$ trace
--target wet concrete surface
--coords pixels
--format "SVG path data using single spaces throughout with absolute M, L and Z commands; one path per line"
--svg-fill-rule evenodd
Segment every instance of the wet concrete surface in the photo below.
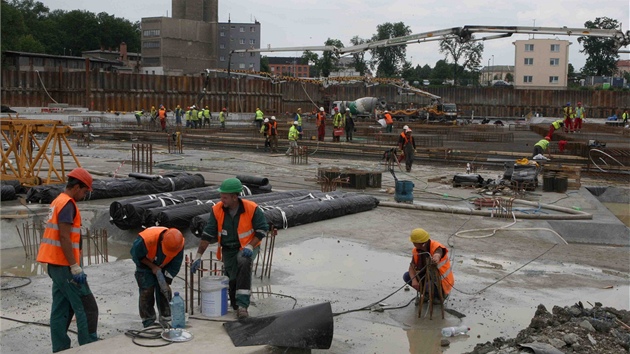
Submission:
M 402 286 L 402 275 L 409 265 L 411 249 L 407 234 L 415 227 L 424 227 L 451 252 L 456 284 L 446 306 L 467 315 L 462 321 L 447 313 L 442 321 L 438 306 L 434 310 L 433 319 L 418 318 L 415 304 L 382 312 L 356 311 L 335 317 L 335 333 L 331 353 L 437 353 L 460 353 L 473 348 L 476 343 L 489 341 L 498 336 L 513 336 L 528 324 L 538 304 L 566 306 L 581 301 L 628 309 L 630 294 L 628 247 L 607 247 L 600 243 L 563 245 L 553 234 L 542 231 L 501 232 L 489 238 L 467 239 L 452 236 L 460 230 L 503 226 L 510 221 L 464 215 L 379 207 L 372 211 L 278 231 L 271 280 L 254 280 L 253 290 L 286 294 L 297 298 L 298 307 L 330 301 L 334 312 L 358 309 L 384 298 Z M 86 226 L 109 228 L 111 250 L 122 258 L 108 264 L 86 266 L 86 272 L 100 308 L 99 335 L 106 340 L 68 352 L 150 352 L 133 344 L 121 334 L 125 329 L 141 327 L 137 312 L 137 290 L 133 276 L 134 265 L 124 255 L 138 231 L 121 231 L 108 224 L 106 210 L 111 200 L 80 202 Z M 222 179 L 239 174 L 265 175 L 276 189 L 319 188 L 312 180 L 318 167 L 335 166 L 370 169 L 383 169 L 377 161 L 359 161 L 312 157 L 308 166 L 289 165 L 287 158 L 246 152 L 190 151 L 182 158 L 160 153 L 153 160 L 177 159 L 174 165 L 204 174 L 208 183 L 219 183 Z M 50 309 L 50 280 L 31 262 L 20 262 L 21 249 L 14 230 L 19 220 L 2 220 L 2 274 L 30 275 L 33 282 L 25 287 L 1 291 L 3 316 L 47 323 Z M 398 177 L 415 181 L 415 201 L 461 206 L 465 199 L 476 195 L 472 189 L 453 189 L 451 185 L 426 182 L 427 178 L 459 172 L 462 168 L 417 165 L 410 174 L 397 173 Z M 0 320 L 2 353 L 46 353 L 50 350 L 48 328 Z M 247 353 L 280 352 L 270 348 L 234 348 L 220 325 L 192 320 L 190 330 L 196 333 L 196 339 L 181 346 L 179 350 L 201 350 L 211 345 L 223 352 Z M 77 148 L 82 163 L 90 170 L 113 172 L 130 153 L 125 147 Z M 560 194 L 536 192 L 526 196 L 532 200 L 568 207 L 577 206 L 599 217 L 599 203 L 577 193 Z M 268 294 L 256 294 L 250 313 L 255 316 L 287 310 L 293 306 L 293 300 Z M 441 327 L 463 324 L 471 327 L 470 335 L 452 338 L 450 347 L 439 349 Z M 412 292 L 400 290 L 382 302 L 385 308 L 406 305 L 413 297 Z M 394 198 L 383 189 L 394 184 L 390 174 L 383 173 L 383 188 L 365 191 L 386 201 Z M 518 220 L 518 227 L 550 227 L 550 222 L 539 220 Z M 195 252 L 198 240 L 187 235 L 187 252 Z M 499 171 L 481 171 L 483 177 L 497 175 Z M 174 289 L 183 288 L 183 281 L 176 279 Z M 125 165 L 118 172 L 129 173 L 129 166 Z M 169 346 L 163 352 L 174 352 L 179 349 Z M 6 250 L 5 244 L 19 245 Z M 168 170 L 156 168 L 154 173 Z

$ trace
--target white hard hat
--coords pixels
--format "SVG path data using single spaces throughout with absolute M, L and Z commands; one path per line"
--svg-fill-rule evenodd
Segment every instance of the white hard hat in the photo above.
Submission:
M 266 118 L 264 119 L 264 123 L 266 123 L 270 121 L 268 120 L 270 119 Z
M 294 125 L 298 125 L 299 124 L 298 121 L 294 121 L 293 123 Z
M 385 109 L 384 113 L 388 113 L 390 111 L 386 110 Z
M 276 117 L 275 116 L 271 116 L 271 120 L 276 120 Z
M 319 111 L 323 111 L 322 112 L 325 110 L 323 109 L 325 108 L 321 107 L 320 106 Z
M 409 127 L 410 126 L 406 125 L 404 126 L 403 127 L 404 132 L 405 131 L 409 129 Z

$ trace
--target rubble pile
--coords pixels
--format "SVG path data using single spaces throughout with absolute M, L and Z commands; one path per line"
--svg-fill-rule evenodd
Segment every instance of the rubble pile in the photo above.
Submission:
M 630 349 L 630 329 L 627 325 L 630 321 L 630 311 L 623 310 L 607 307 L 602 307 L 602 303 L 595 303 L 594 307 L 590 309 L 585 308 L 580 301 L 576 305 L 562 307 L 554 306 L 550 314 L 543 304 L 539 305 L 529 326 L 520 332 L 515 339 L 496 338 L 491 342 L 476 345 L 474 350 L 468 354 L 505 354 L 528 353 L 592 353 L 611 354 L 628 353 Z

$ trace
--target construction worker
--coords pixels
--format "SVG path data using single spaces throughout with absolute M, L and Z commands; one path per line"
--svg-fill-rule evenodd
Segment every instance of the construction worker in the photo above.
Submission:
M 164 106 L 162 105 L 161 104 L 158 113 L 158 115 L 162 131 L 166 131 L 166 110 Z
M 68 174 L 68 181 L 64 191 L 50 204 L 50 210 L 47 223 L 41 241 L 36 261 L 48 264 L 47 272 L 52 281 L 52 306 L 50 318 L 50 329 L 53 353 L 71 348 L 71 341 L 67 333 L 68 327 L 75 315 L 79 344 L 84 345 L 97 340 L 98 308 L 95 298 L 90 289 L 87 280 L 87 276 L 80 265 L 82 258 L 81 215 L 75 201 L 84 199 L 87 193 L 92 190 L 93 179 L 89 172 L 82 168 L 76 168 Z
M 391 115 L 388 110 L 385 110 L 384 112 L 384 116 L 386 124 L 386 133 L 391 133 L 393 130 L 393 123 L 394 125 L 393 119 Z
M 346 141 L 347 142 L 348 142 L 352 141 L 354 129 L 354 121 L 351 114 L 350 109 L 346 108 L 345 116 L 344 116 L 343 120 L 343 125 L 345 129 Z
M 150 118 L 152 123 L 154 124 L 156 122 L 157 116 L 157 109 L 156 111 L 155 106 L 152 106 L 150 112 Z
M 412 258 L 408 271 L 403 276 L 404 281 L 418 291 L 421 290 L 420 285 L 425 279 L 427 267 L 432 266 L 436 266 L 439 274 L 441 289 L 444 299 L 447 298 L 454 284 L 454 277 L 452 271 L 447 248 L 435 240 L 431 240 L 428 232 L 421 228 L 412 229 L 409 239 L 413 243 Z M 434 295 L 439 297 L 439 290 L 436 283 L 433 290 Z M 428 295 L 429 291 L 428 287 L 424 289 L 425 295 Z
M 297 129 L 297 121 L 294 121 L 288 133 L 289 147 L 285 153 L 285 155 L 289 156 L 292 151 L 296 151 L 298 148 L 297 140 L 299 139 L 299 133 Z
M 263 125 L 260 129 L 260 133 L 265 137 L 264 152 L 267 152 L 267 148 L 270 147 L 270 143 L 269 136 L 268 134 L 270 130 L 269 123 L 269 118 L 265 118 L 263 121 Z
M 278 137 L 277 124 L 276 117 L 272 115 L 270 122 L 268 123 L 269 125 L 269 129 L 268 131 L 271 150 L 272 154 L 277 152 L 278 142 Z
M 412 135 L 412 131 L 410 128 L 406 128 L 401 134 L 399 138 L 398 145 L 399 150 L 403 152 L 405 160 L 406 172 L 411 172 L 414 157 L 416 149 L 415 140 Z
M 192 114 L 192 108 L 190 107 L 188 107 L 186 111 L 184 116 L 186 121 L 186 128 L 191 128 L 193 127 Z
M 203 128 L 203 122 L 204 118 L 203 114 L 204 110 L 202 107 L 199 107 L 199 109 L 197 113 L 198 119 L 198 128 Z
M 219 120 L 221 127 L 221 129 L 225 129 L 225 122 L 227 113 L 227 109 L 224 107 L 219 114 Z
M 557 120 L 551 123 L 547 136 L 551 138 L 550 139 L 553 137 L 553 133 L 557 130 L 564 126 L 564 124 L 563 120 Z
M 199 111 L 198 111 L 196 106 L 192 104 L 191 109 L 191 113 L 192 127 L 195 129 L 199 128 L 199 117 L 198 115 Z
M 324 141 L 325 133 L 325 127 L 326 115 L 323 107 L 320 107 L 318 112 L 317 113 L 316 123 L 317 127 L 317 132 L 318 130 L 317 137 L 318 141 Z
M 299 134 L 299 138 L 301 141 L 302 137 L 302 118 L 301 114 L 302 112 L 301 108 L 298 108 L 294 116 L 294 121 L 297 121 L 297 129 Z
M 255 122 L 257 126 L 258 129 L 260 129 L 262 125 L 264 117 L 264 115 L 260 108 L 256 108 L 255 117 Z
M 582 106 L 582 102 L 578 102 L 576 107 L 575 110 L 575 118 L 573 122 L 574 126 L 573 127 L 576 132 L 580 132 L 580 131 L 582 127 L 583 119 L 585 119 L 585 110 Z
M 141 118 L 144 113 L 145 113 L 143 109 L 142 110 L 136 111 L 135 110 L 134 115 L 137 121 L 137 125 L 140 126 L 141 126 Z
M 569 101 L 563 109 L 564 119 L 564 131 L 567 133 L 574 133 L 573 120 L 575 113 L 575 112 Z
M 181 232 L 175 228 L 157 227 L 149 227 L 141 232 L 134 242 L 130 251 L 133 260 L 136 265 L 135 278 L 139 288 L 139 312 L 144 328 L 154 325 L 156 320 L 156 314 L 154 306 L 156 301 L 159 313 L 159 323 L 166 328 L 171 318 L 171 313 L 169 305 L 172 295 L 170 286 L 174 278 L 179 272 L 184 256 L 184 238 Z
M 342 116 L 340 112 L 338 107 L 335 107 L 334 110 L 335 113 L 333 119 L 333 142 L 339 142 L 340 140 L 340 130 L 343 131 L 342 129 L 343 127 Z
M 630 118 L 630 114 L 628 113 L 628 109 L 625 109 L 622 115 L 622 119 L 623 125 L 624 127 L 628 127 L 628 119 Z
M 534 150 L 532 154 L 532 159 L 539 155 L 543 155 L 544 157 L 544 153 L 548 148 L 551 138 L 547 135 L 545 138 L 538 141 L 534 146 Z
M 212 119 L 211 113 L 207 105 L 204 109 L 203 112 L 203 127 L 205 127 L 207 122 L 208 127 L 212 126 L 211 125 L 211 117 Z
M 218 190 L 220 194 L 220 202 L 213 206 L 211 214 L 203 231 L 195 260 L 191 267 L 191 272 L 195 273 L 200 266 L 202 256 L 209 244 L 218 243 L 217 259 L 223 261 L 225 273 L 229 278 L 229 296 L 232 307 L 237 311 L 237 317 L 241 319 L 249 317 L 248 308 L 250 304 L 252 265 L 259 252 L 261 240 L 266 236 L 269 226 L 263 211 L 254 202 L 238 198 L 243 189 L 241 182 L 236 178 L 228 178 L 222 182 Z
M 176 124 L 179 128 L 182 124 L 182 117 L 184 113 L 182 108 L 180 106 L 181 105 L 177 105 L 175 111 Z

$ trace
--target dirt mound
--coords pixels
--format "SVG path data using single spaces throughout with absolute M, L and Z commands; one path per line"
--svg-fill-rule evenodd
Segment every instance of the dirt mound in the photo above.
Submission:
M 630 311 L 606 307 L 597 302 L 592 309 L 585 308 L 580 301 L 576 305 L 563 307 L 554 306 L 550 314 L 543 304 L 539 305 L 529 326 L 520 332 L 515 339 L 496 338 L 491 342 L 476 345 L 474 350 L 468 354 L 490 354 L 531 353 L 544 354 L 567 353 L 592 353 L 611 354 L 628 353 L 630 346 L 630 328 L 626 324 L 630 322 Z

